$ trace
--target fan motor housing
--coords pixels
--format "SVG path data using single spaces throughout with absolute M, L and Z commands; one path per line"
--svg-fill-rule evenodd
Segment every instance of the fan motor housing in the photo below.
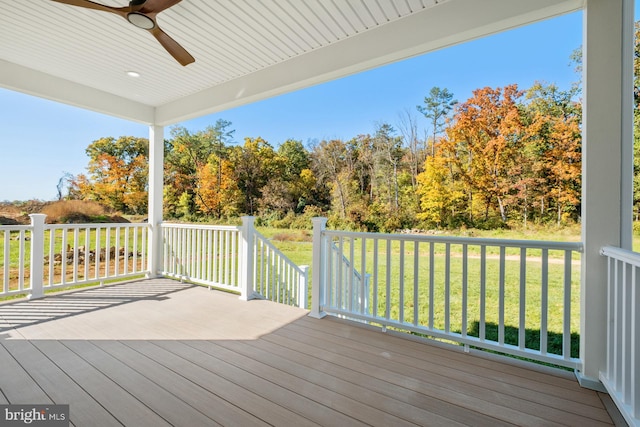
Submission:
M 156 25 L 154 20 L 145 15 L 141 13 L 136 12 L 132 12 L 127 15 L 127 20 L 132 24 L 137 27 L 142 29 L 149 30 L 153 29 Z

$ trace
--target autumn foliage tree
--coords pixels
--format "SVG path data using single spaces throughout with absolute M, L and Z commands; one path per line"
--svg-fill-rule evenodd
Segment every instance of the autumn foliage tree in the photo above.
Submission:
M 446 129 L 446 136 L 439 141 L 433 159 L 427 159 L 424 172 L 418 176 L 422 212 L 418 217 L 434 225 L 465 223 L 472 226 L 506 225 L 509 220 L 522 220 L 525 224 L 531 217 L 545 223 L 548 210 L 556 213 L 554 219 L 558 224 L 577 219 L 580 191 L 581 154 L 580 147 L 580 109 L 574 98 L 576 89 L 564 92 L 553 86 L 538 83 L 525 93 L 512 84 L 503 88 L 485 88 L 476 90 L 470 99 L 456 107 L 453 117 Z M 459 217 L 464 210 L 464 218 Z
M 87 169 L 87 174 L 80 174 L 71 181 L 72 194 L 77 198 L 96 201 L 117 211 L 128 213 L 140 214 L 146 212 L 147 208 L 148 164 L 148 139 L 128 136 L 123 136 L 116 139 L 112 137 L 102 138 L 89 145 L 86 152 L 90 159 Z

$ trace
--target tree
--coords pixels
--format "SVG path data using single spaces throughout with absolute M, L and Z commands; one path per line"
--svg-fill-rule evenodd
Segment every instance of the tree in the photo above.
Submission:
M 413 189 L 415 190 L 417 186 L 417 175 L 422 172 L 426 152 L 420 148 L 421 143 L 418 136 L 418 132 L 417 121 L 415 117 L 409 110 L 405 110 L 403 114 L 400 117 L 398 126 L 407 148 L 407 162 L 410 168 L 410 175 Z
M 195 202 L 196 206 L 201 210 L 207 209 L 216 218 L 237 214 L 240 200 L 240 192 L 234 176 L 231 164 L 229 160 L 221 159 L 212 153 L 208 163 L 199 168 L 197 172 L 198 180 L 198 191 L 199 197 Z
M 257 211 L 258 206 L 258 202 L 262 196 L 263 188 L 268 182 L 270 177 L 276 173 L 277 169 L 275 158 L 276 156 L 275 152 L 269 143 L 261 138 L 248 138 L 247 136 L 243 147 L 235 147 L 230 153 L 230 160 L 233 167 L 235 177 L 238 187 L 244 196 L 244 200 L 241 207 L 242 212 L 252 215 Z
M 556 85 L 544 85 L 537 82 L 527 93 L 528 104 L 527 109 L 529 116 L 527 130 L 530 140 L 530 144 L 534 145 L 538 154 L 537 159 L 539 163 L 535 168 L 540 186 L 544 191 L 537 195 L 540 200 L 540 209 L 543 214 L 546 205 L 552 205 L 544 202 L 544 198 L 549 198 L 555 206 L 557 224 L 560 225 L 565 216 L 573 215 L 577 220 L 576 209 L 580 202 L 581 186 L 581 133 L 580 126 L 582 114 L 580 104 L 573 100 L 579 88 L 575 87 L 568 91 L 560 91 Z
M 277 211 L 280 216 L 282 216 L 290 211 L 298 213 L 303 212 L 305 206 L 313 198 L 310 190 L 302 175 L 302 171 L 309 170 L 310 164 L 310 160 L 309 153 L 300 141 L 290 139 L 281 144 L 277 151 L 274 161 L 279 172 L 273 175 L 263 191 L 263 199 L 261 202 L 262 207 L 268 211 Z
M 456 213 L 456 206 L 464 197 L 464 193 L 460 188 L 456 188 L 459 183 L 450 179 L 450 172 L 446 158 L 436 152 L 425 160 L 424 172 L 420 173 L 417 178 L 419 184 L 417 191 L 420 198 L 420 211 L 417 215 L 418 219 L 425 221 L 429 224 L 439 227 L 447 223 L 451 223 Z
M 437 137 L 443 130 L 446 123 L 446 119 L 457 103 L 453 98 L 453 94 L 446 88 L 442 89 L 436 86 L 431 88 L 428 96 L 424 98 L 424 105 L 416 107 L 430 122 L 432 132 L 431 135 L 431 151 L 425 145 L 425 151 L 430 151 L 432 156 L 435 154 L 435 146 Z M 427 139 L 424 144 L 427 144 Z
M 337 205 L 338 211 L 341 218 L 346 218 L 347 213 L 348 195 L 350 176 L 345 173 L 345 167 L 347 163 L 347 145 L 341 140 L 324 140 L 312 150 L 312 165 L 314 173 L 318 178 L 323 183 L 331 189 L 333 206 Z
M 198 171 L 202 171 L 204 166 L 208 163 L 211 156 L 215 156 L 219 161 L 215 164 L 218 166 L 216 184 L 222 183 L 222 160 L 228 158 L 228 151 L 227 144 L 232 141 L 234 130 L 230 130 L 231 122 L 219 120 L 213 126 L 209 126 L 204 130 L 192 134 L 185 127 L 174 127 L 171 131 L 172 138 L 169 142 L 165 163 L 165 184 L 172 186 L 171 194 L 183 201 L 182 213 L 194 214 L 197 207 L 204 214 L 216 215 L 215 211 L 208 205 L 200 192 L 201 186 L 198 182 L 199 178 Z M 192 201 L 190 206 L 183 204 L 188 200 Z M 189 196 L 181 196 L 186 192 Z M 172 200 L 171 203 L 177 202 Z
M 484 202 L 484 219 L 488 221 L 491 210 L 495 208 L 498 212 L 503 223 L 507 221 L 507 208 L 505 202 L 517 179 L 511 173 L 513 166 L 518 164 L 518 153 L 522 142 L 523 126 L 517 101 L 522 95 L 515 84 L 494 89 L 487 87 L 475 90 L 472 97 L 464 103 L 458 106 L 453 122 L 447 130 L 447 136 L 442 149 L 450 156 L 452 163 L 461 173 L 461 177 L 469 188 Z M 473 218 L 473 201 L 469 199 L 469 207 Z
M 379 182 L 378 188 L 380 192 L 377 197 L 383 198 L 388 212 L 395 212 L 400 208 L 399 199 L 399 185 L 398 178 L 401 160 L 404 156 L 401 137 L 394 136 L 395 130 L 392 126 L 386 123 L 382 123 L 377 127 L 373 142 L 376 170 L 374 174 L 375 179 Z
M 148 139 L 122 136 L 117 139 L 110 137 L 102 138 L 89 145 L 86 152 L 90 158 L 87 175 L 82 174 L 77 176 L 72 183 L 75 192 L 81 197 L 99 202 L 113 209 L 126 213 L 144 213 L 147 207 L 148 165 Z

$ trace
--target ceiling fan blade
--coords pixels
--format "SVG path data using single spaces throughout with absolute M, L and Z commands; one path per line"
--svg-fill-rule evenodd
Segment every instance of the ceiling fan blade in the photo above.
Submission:
M 161 12 L 175 5 L 182 0 L 147 0 L 139 11 L 140 13 L 149 14 L 156 14 Z
M 161 29 L 157 25 L 154 29 L 149 30 L 160 43 L 181 65 L 185 66 L 195 61 L 192 55 L 188 52 L 179 44 Z
M 100 4 L 93 2 L 89 0 L 52 0 L 59 3 L 91 9 L 98 10 L 115 13 L 121 15 L 123 12 L 128 11 L 129 7 L 122 8 L 118 8 Z

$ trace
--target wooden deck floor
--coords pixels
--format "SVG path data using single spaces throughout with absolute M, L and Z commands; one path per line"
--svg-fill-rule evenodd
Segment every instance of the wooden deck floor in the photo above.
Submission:
M 215 426 L 283 425 L 288 427 L 314 425 L 337 426 L 364 425 L 392 426 L 413 425 L 448 426 L 551 425 L 590 426 L 613 424 L 599 393 L 580 388 L 570 373 L 558 372 L 558 376 L 545 369 L 531 369 L 425 343 L 405 339 L 336 319 L 310 319 L 305 311 L 265 301 L 240 301 L 236 296 L 163 279 L 133 282 L 48 297 L 41 300 L 0 304 L 0 403 L 51 404 L 70 404 L 71 420 L 74 426 Z

